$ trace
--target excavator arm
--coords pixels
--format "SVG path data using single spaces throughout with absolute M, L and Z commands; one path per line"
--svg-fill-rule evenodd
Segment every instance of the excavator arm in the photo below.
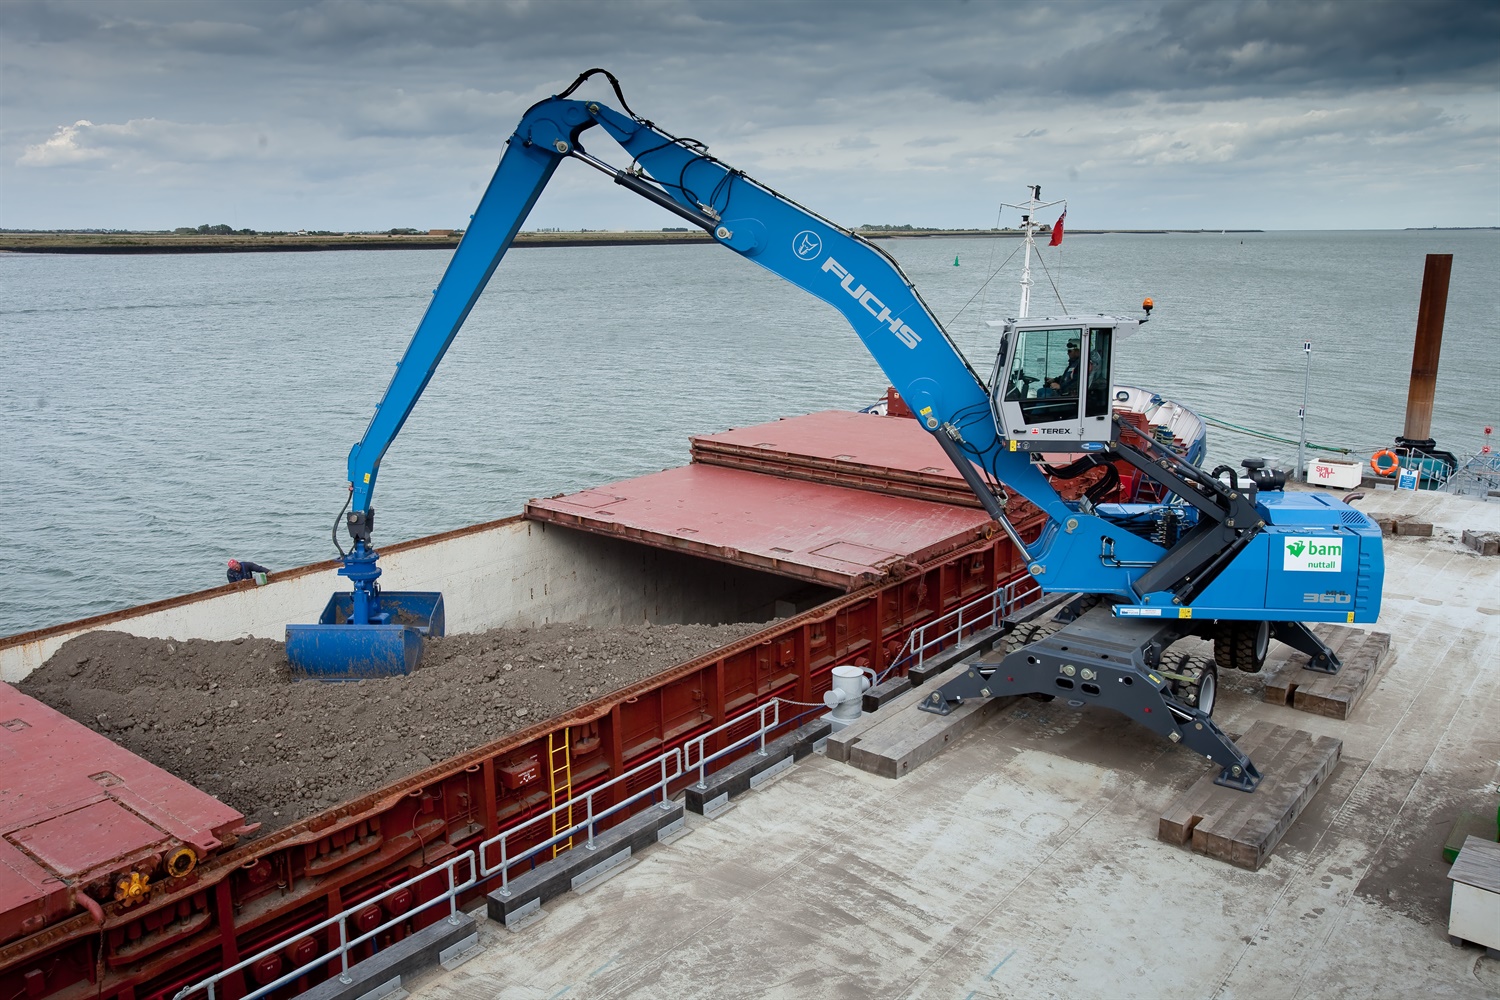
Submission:
M 1091 610 L 1074 601 L 1081 618 L 999 660 L 981 660 L 926 698 L 923 709 L 943 715 L 967 699 L 1033 693 L 1112 708 L 1211 759 L 1222 768 L 1219 782 L 1249 791 L 1260 781 L 1254 765 L 1209 718 L 1215 687 L 1212 663 L 1166 671 L 1161 652 L 1207 619 L 1265 630 L 1275 616 L 1274 634 L 1336 670 L 1332 652 L 1300 622 L 1357 618 L 1351 593 L 1379 593 L 1379 544 L 1362 549 L 1353 533 L 1373 530 L 1357 512 L 1263 499 L 1164 453 L 1127 445 L 1111 433 L 1090 443 L 1128 462 L 1200 511 L 1196 525 L 1168 548 L 1128 527 L 1128 516 L 1101 517 L 1091 501 L 1065 501 L 1032 459 L 1051 439 L 1004 428 L 999 407 L 895 261 L 880 249 L 711 156 L 699 142 L 674 136 L 631 112 L 611 75 L 623 111 L 569 95 L 599 70 L 590 70 L 562 94 L 533 105 L 521 121 L 369 425 L 348 456 L 350 495 L 346 524 L 354 544 L 338 571 L 353 583 L 353 594 L 334 595 L 317 626 L 287 626 L 287 652 L 295 670 L 338 678 L 408 672 L 421 654 L 421 634 L 442 634 L 441 594 L 381 594 L 373 530 L 373 495 L 380 463 L 551 176 L 564 159 L 577 159 L 700 228 L 718 243 L 826 301 L 843 315 L 918 419 L 935 437 L 991 516 L 1006 530 L 1044 591 L 1114 597 Z M 1010 525 L 1002 486 L 1040 508 L 1048 517 L 1040 538 L 1027 544 Z M 603 133 L 631 157 L 621 168 L 586 150 L 583 138 Z
M 368 544 L 373 524 L 372 499 L 381 461 L 554 171 L 564 159 L 575 158 L 609 175 L 616 182 L 703 229 L 720 244 L 829 303 L 843 315 L 905 401 L 948 454 L 990 514 L 1005 528 L 1049 590 L 1082 590 L 1133 599 L 1132 578 L 1164 556 L 1163 548 L 1084 512 L 1061 497 L 1024 452 L 1008 450 L 997 430 L 986 387 L 958 351 L 897 263 L 879 248 L 709 155 L 702 145 L 673 135 L 628 111 L 567 97 L 593 70 L 562 95 L 541 101 L 525 113 L 363 437 L 350 452 L 348 470 L 352 493 L 348 520 L 357 566 L 349 575 L 359 590 L 361 573 L 375 571 Z M 1010 525 L 996 482 L 1041 508 L 1050 519 L 1039 541 L 1027 546 Z M 632 157 L 628 167 L 614 167 L 585 149 L 582 138 L 597 127 Z

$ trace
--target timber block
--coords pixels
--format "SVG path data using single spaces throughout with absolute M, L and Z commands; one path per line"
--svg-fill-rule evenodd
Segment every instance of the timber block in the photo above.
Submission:
M 688 810 L 700 815 L 715 815 L 732 800 L 758 786 L 763 774 L 789 766 L 813 753 L 815 744 L 831 734 L 833 725 L 825 718 L 818 718 L 766 744 L 764 755 L 752 748 L 747 748 L 734 760 L 718 765 L 718 769 L 705 775 L 702 781 L 690 784 L 684 793 L 684 801 Z
M 873 774 L 897 779 L 937 755 L 946 746 L 1019 699 L 1015 697 L 977 699 L 958 706 L 947 717 L 920 711 L 919 706 L 931 690 L 917 689 L 900 696 L 877 714 L 867 715 L 828 739 L 827 756 Z M 970 669 L 971 663 L 960 663 L 933 679 L 938 687 Z
M 475 918 L 462 912 L 442 917 L 432 924 L 382 948 L 370 957 L 350 966 L 347 973 L 348 983 L 342 982 L 337 975 L 339 968 L 336 960 L 326 967 L 335 974 L 300 995 L 309 1000 L 354 1000 L 379 991 L 394 980 L 399 987 L 403 976 L 414 976 L 438 966 L 443 956 L 460 946 L 465 950 L 478 947 L 478 930 Z
M 1382 631 L 1365 631 L 1344 626 L 1321 623 L 1312 626 L 1314 633 L 1332 648 L 1344 664 L 1338 674 L 1329 674 L 1305 668 L 1306 655 L 1280 643 L 1273 645 L 1265 667 L 1264 701 L 1335 719 L 1348 719 L 1361 698 L 1378 683 L 1379 676 L 1392 659 L 1390 634 Z
M 1465 529 L 1462 533 L 1462 543 L 1483 556 L 1491 556 L 1500 555 L 1500 532 L 1476 531 Z
M 1430 522 L 1420 521 L 1412 519 L 1398 519 L 1395 524 L 1396 534 L 1405 537 L 1431 537 L 1433 533 L 1433 526 Z
M 1259 869 L 1332 772 L 1341 757 L 1342 741 L 1331 737 L 1313 737 L 1308 733 L 1258 720 L 1234 742 L 1250 756 L 1264 777 L 1254 792 L 1248 793 L 1214 784 L 1214 772 L 1203 775 L 1159 817 L 1158 839 L 1167 843 L 1191 846 L 1191 850 L 1251 871 Z
M 889 679 L 866 690 L 862 696 L 862 712 L 874 712 L 912 688 L 912 680 L 908 677 L 902 676 Z
M 910 668 L 907 675 L 913 687 L 925 684 L 963 660 L 991 652 L 1004 636 L 1021 623 L 1054 620 L 1065 623 L 1073 620 L 1080 595 L 1072 593 L 1057 593 L 1044 596 L 1007 615 L 1001 623 L 975 632 L 958 640 L 955 644 L 929 657 L 920 665 Z
M 684 805 L 680 802 L 668 801 L 665 806 L 651 805 L 612 827 L 596 834 L 592 851 L 586 847 L 586 834 L 575 835 L 573 848 L 541 862 L 486 895 L 489 919 L 512 927 L 540 908 L 541 904 L 570 891 L 602 861 L 619 857 L 621 864 L 636 852 L 656 843 L 660 831 L 684 819 Z
M 1005 630 L 998 626 L 991 626 L 958 639 L 955 644 L 928 657 L 919 665 L 909 668 L 907 676 L 911 686 L 918 686 L 947 671 L 960 661 L 989 651 L 1000 638 Z

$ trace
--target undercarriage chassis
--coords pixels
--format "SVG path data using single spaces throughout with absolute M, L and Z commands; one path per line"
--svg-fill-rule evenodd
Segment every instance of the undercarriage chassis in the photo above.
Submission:
M 1107 605 L 1099 605 L 1078 615 L 1074 620 L 1008 653 L 996 652 L 970 661 L 966 671 L 926 697 L 920 709 L 943 716 L 970 699 L 1028 695 L 1049 695 L 1076 709 L 1095 704 L 1120 713 L 1175 743 L 1183 744 L 1221 767 L 1215 783 L 1250 793 L 1260 782 L 1262 776 L 1251 760 L 1210 717 L 1212 692 L 1200 670 L 1186 676 L 1163 665 L 1163 652 L 1187 633 L 1176 620 L 1116 619 Z M 1296 622 L 1273 625 L 1275 637 L 1310 655 L 1313 669 L 1337 669 L 1337 658 L 1310 630 Z

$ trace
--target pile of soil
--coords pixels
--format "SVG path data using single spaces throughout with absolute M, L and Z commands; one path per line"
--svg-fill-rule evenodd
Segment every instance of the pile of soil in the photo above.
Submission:
M 428 639 L 421 664 L 411 676 L 341 683 L 293 682 L 282 642 L 250 638 L 227 641 L 146 639 L 111 631 L 90 632 L 68 642 L 17 688 L 262 823 L 264 834 L 625 687 L 758 631 L 763 623 L 714 626 L 674 625 L 599 628 L 567 623 Z

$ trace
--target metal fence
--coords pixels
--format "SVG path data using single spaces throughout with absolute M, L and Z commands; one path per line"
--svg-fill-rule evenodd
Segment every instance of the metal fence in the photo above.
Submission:
M 921 666 L 929 655 L 947 648 L 967 634 L 997 624 L 1007 615 L 1039 593 L 1041 588 L 1034 578 L 1028 576 L 1003 585 L 997 589 L 912 630 L 904 647 L 878 679 L 883 680 L 893 671 L 904 665 L 908 670 Z
M 336 960 L 339 964 L 339 980 L 344 983 L 353 983 L 349 973 L 349 953 L 378 935 L 394 928 L 427 909 L 446 904 L 449 911 L 448 920 L 457 923 L 457 896 L 476 884 L 475 852 L 471 850 L 447 860 L 437 867 L 424 872 L 344 910 L 340 913 L 271 946 L 177 993 L 173 1000 L 181 1000 L 202 992 L 210 1000 L 217 1000 L 219 983 L 225 979 L 280 953 L 296 942 L 337 926 L 339 938 L 338 948 L 323 954 L 246 995 L 246 1000 L 262 997 Z M 440 875 L 447 875 L 447 888 L 443 894 L 397 915 L 352 939 L 348 938 L 348 921 L 361 911 L 413 886 Z M 463 882 L 456 881 L 456 869 L 462 864 L 469 873 Z
M 600 823 L 643 800 L 659 796 L 661 808 L 670 808 L 669 783 L 696 769 L 700 788 L 705 784 L 709 765 L 757 741 L 759 754 L 765 755 L 767 737 L 781 725 L 780 698 L 766 703 L 691 739 L 680 748 L 672 749 L 541 814 L 523 820 L 465 852 L 291 936 L 175 994 L 174 1000 L 203 995 L 209 1000 L 217 1000 L 220 982 L 288 949 L 293 944 L 337 927 L 339 946 L 245 995 L 244 1000 L 256 1000 L 337 960 L 340 981 L 349 983 L 350 952 L 430 908 L 447 905 L 450 921 L 457 921 L 458 896 L 499 876 L 501 895 L 510 894 L 509 869 L 584 833 L 584 850 L 595 850 L 595 833 Z M 913 630 L 887 673 L 904 664 L 913 668 L 967 634 L 996 623 L 1041 590 L 1036 581 L 1028 577 L 1007 584 Z M 347 923 L 360 912 L 428 879 L 446 876 L 446 891 L 351 939 Z M 511 843 L 524 832 L 561 814 L 571 816 L 581 806 L 585 818 L 519 853 L 511 854 Z M 656 781 L 606 808 L 596 809 L 597 800 L 617 787 L 655 769 Z M 706 750 L 709 741 L 753 719 L 756 729 L 711 753 Z M 468 872 L 461 882 L 456 874 L 460 868 Z M 489 861 L 497 848 L 500 855 L 493 865 Z
M 726 756 L 758 739 L 760 745 L 758 752 L 762 757 L 766 755 L 766 736 L 780 725 L 780 699 L 773 699 L 763 705 L 696 737 L 684 745 L 684 761 L 688 770 L 697 767 L 699 773 L 698 788 L 706 787 L 707 765 Z M 753 716 L 759 715 L 760 725 L 756 730 L 711 754 L 705 754 L 707 740 L 727 731 Z M 693 751 L 696 747 L 697 763 L 693 764 Z
M 775 699 L 691 740 L 681 748 L 673 748 L 611 780 L 575 796 L 546 812 L 522 821 L 432 869 L 411 878 L 283 940 L 175 994 L 174 1000 L 203 995 L 209 1000 L 218 1000 L 220 982 L 288 949 L 297 942 L 337 927 L 339 946 L 245 995 L 244 1000 L 256 1000 L 337 960 L 340 982 L 353 982 L 348 974 L 350 952 L 428 909 L 447 904 L 450 921 L 456 922 L 459 895 L 498 876 L 501 894 L 510 895 L 508 868 L 529 860 L 580 833 L 586 833 L 585 850 L 595 850 L 595 832 L 599 823 L 644 799 L 660 795 L 662 808 L 670 808 L 669 783 L 687 773 L 684 762 L 695 758 L 701 784 L 706 776 L 707 765 L 757 740 L 764 754 L 766 737 L 780 725 L 779 700 Z M 348 937 L 348 921 L 367 908 L 423 881 L 447 875 L 445 892 L 392 918 L 352 939 Z M 586 818 L 542 842 L 512 856 L 509 843 L 530 827 L 581 806 Z M 596 811 L 596 799 L 618 786 L 653 770 L 659 775 L 652 784 L 605 808 Z M 757 729 L 712 754 L 705 754 L 707 740 L 750 720 L 758 720 Z M 498 847 L 499 860 L 492 866 L 487 860 Z M 468 875 L 460 883 L 455 872 L 462 866 Z
M 480 865 L 480 882 L 499 874 L 501 882 L 499 894 L 510 896 L 508 869 L 515 864 L 526 861 L 587 830 L 584 850 L 595 851 L 595 828 L 598 823 L 644 799 L 660 794 L 662 808 L 669 809 L 668 786 L 670 781 L 684 773 L 682 750 L 674 747 L 655 758 L 561 804 L 544 813 L 527 819 L 483 842 L 477 848 Z M 554 834 L 550 838 L 515 855 L 510 854 L 510 840 L 539 822 L 551 821 L 556 814 L 573 815 L 570 811 L 582 805 L 586 819 Z M 596 813 L 595 799 L 616 787 L 654 769 L 660 774 L 653 784 Z M 490 865 L 487 858 L 496 846 L 500 853 L 498 864 Z

